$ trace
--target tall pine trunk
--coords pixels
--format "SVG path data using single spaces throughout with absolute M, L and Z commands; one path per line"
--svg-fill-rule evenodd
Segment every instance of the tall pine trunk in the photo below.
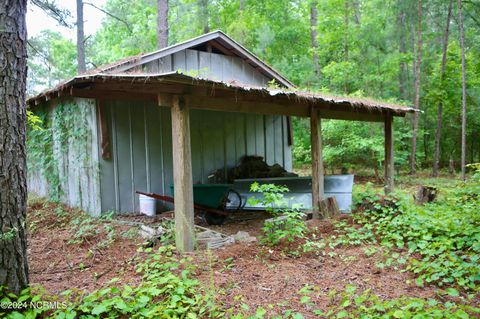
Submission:
M 417 58 L 415 70 L 416 75 L 415 78 L 415 93 L 414 108 L 420 111 L 420 96 L 421 74 L 422 45 L 422 1 L 420 0 L 418 2 L 418 19 L 417 42 Z M 416 171 L 416 163 L 417 141 L 418 129 L 419 113 L 417 112 L 413 114 L 412 129 L 412 146 L 410 160 L 410 173 L 415 175 Z
M 209 21 L 208 4 L 208 0 L 198 0 L 199 19 L 203 33 L 206 33 L 210 32 Z
M 86 71 L 85 52 L 85 44 L 84 29 L 83 6 L 83 0 L 76 0 L 77 18 L 76 27 L 77 25 L 77 69 L 78 75 Z
M 316 77 L 320 76 L 320 71 L 318 51 L 318 42 L 317 35 L 318 37 L 317 24 L 318 26 L 317 19 L 317 14 L 318 16 L 317 7 L 317 1 L 313 0 L 310 5 L 310 12 L 311 44 L 313 53 L 313 57 L 314 69 Z
M 438 176 L 441 151 L 441 134 L 443 118 L 443 102 L 441 99 L 438 104 L 437 115 L 437 125 L 435 135 L 435 145 L 433 166 L 432 173 L 433 178 Z M 450 0 L 448 9 L 446 25 L 444 34 L 443 45 L 443 49 L 441 65 L 440 80 L 441 85 L 443 88 L 443 84 L 446 66 L 448 45 L 449 36 L 450 20 L 451 22 L 452 4 L 453 0 Z
M 168 18 L 169 4 L 168 0 L 157 0 L 157 48 L 160 49 L 164 48 L 168 46 L 168 37 L 169 31 Z
M 463 18 L 462 11 L 462 4 L 461 0 L 457 0 L 458 9 L 459 27 L 460 36 L 461 54 L 462 76 L 462 118 L 461 141 L 461 176 L 462 180 L 466 179 L 465 173 L 466 155 L 466 120 L 467 122 L 466 113 L 466 80 L 465 61 L 464 38 Z
M 344 39 L 344 61 L 347 62 L 349 61 L 349 35 L 350 29 L 349 31 L 350 10 L 350 6 L 349 1 L 351 0 L 345 0 L 344 7 L 344 22 L 345 26 Z M 346 76 L 344 88 L 344 93 L 346 94 L 350 93 L 349 80 L 348 73 L 346 73 Z
M 26 89 L 27 55 L 26 45 L 27 37 L 25 18 L 27 4 L 27 0 L 5 0 L 0 2 L 0 59 L 2 67 L 0 69 L 0 138 L 0 232 L 2 236 L 0 243 L 0 286 L 6 286 L 10 291 L 17 293 L 28 285 L 28 271 L 25 224 L 27 191 L 26 178 L 25 136 L 26 132 L 26 116 L 25 93 Z
M 406 23 L 406 15 L 405 10 L 401 9 L 398 15 L 397 20 L 397 25 L 399 32 L 399 53 L 401 57 L 401 60 L 399 64 L 399 92 L 401 100 L 407 100 L 406 88 L 407 76 L 407 65 L 404 60 L 407 52 L 406 47 L 405 25 Z

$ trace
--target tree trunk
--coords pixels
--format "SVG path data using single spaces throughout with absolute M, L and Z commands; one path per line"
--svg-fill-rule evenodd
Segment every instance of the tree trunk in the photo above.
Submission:
M 208 4 L 208 0 L 198 0 L 199 20 L 200 21 L 203 32 L 203 33 L 207 33 L 210 32 L 209 21 Z
M 26 89 L 27 55 L 26 45 L 27 37 L 25 19 L 27 0 L 7 0 L 0 3 L 0 59 L 2 66 L 0 70 L 0 139 L 0 280 L 0 286 L 6 286 L 10 291 L 17 293 L 28 285 L 28 268 L 26 248 L 26 238 L 25 225 L 27 192 L 26 177 L 25 139 L 26 125 L 26 114 L 25 93 Z
M 349 61 L 349 31 L 350 33 L 349 27 L 350 11 L 349 13 L 350 7 L 349 0 L 345 0 L 344 9 L 344 22 L 345 26 L 344 43 L 344 61 L 347 62 Z M 348 72 L 346 75 L 344 89 L 344 94 L 349 94 L 350 92 Z
M 240 11 L 243 11 L 244 9 L 244 0 L 239 0 L 239 7 Z
M 443 118 L 443 102 L 441 99 L 438 104 L 437 115 L 437 124 L 435 136 L 435 145 L 433 166 L 432 175 L 433 177 L 437 177 L 438 175 L 441 147 L 441 134 Z M 444 34 L 443 45 L 443 50 L 442 57 L 440 79 L 441 85 L 443 88 L 443 84 L 446 66 L 449 35 L 449 30 L 451 18 L 452 8 L 452 4 L 453 0 L 450 0 L 448 9 L 446 25 Z
M 319 58 L 318 53 L 318 42 L 317 35 L 318 37 L 317 24 L 317 1 L 315 0 L 311 2 L 310 9 L 310 16 L 311 38 L 311 42 L 313 54 L 313 59 L 315 75 L 318 77 L 320 74 Z
M 77 69 L 78 75 L 86 71 L 85 52 L 84 24 L 83 11 L 83 0 L 76 0 L 77 16 Z
M 157 0 L 157 48 L 160 49 L 164 48 L 168 46 L 168 38 L 169 30 L 168 19 L 169 5 L 168 0 Z
M 345 26 L 344 45 L 344 61 L 347 62 L 349 61 L 349 13 L 349 0 L 345 0 L 344 9 L 344 22 Z
M 462 11 L 462 4 L 461 0 L 457 0 L 458 10 L 459 25 L 460 37 L 461 53 L 462 75 L 462 121 L 461 144 L 461 176 L 462 180 L 465 180 L 466 149 L 466 120 L 467 122 L 466 113 L 466 82 L 465 61 L 464 38 L 463 18 Z
M 417 188 L 417 192 L 413 195 L 416 204 L 419 205 L 424 205 L 422 204 L 433 202 L 437 196 L 438 192 L 437 193 L 437 188 L 430 186 L 426 186 L 422 185 Z
M 404 60 L 407 52 L 406 49 L 406 39 L 405 34 L 406 14 L 402 9 L 397 18 L 397 22 L 400 34 L 399 35 L 399 53 L 401 56 L 401 60 L 399 66 L 399 95 L 402 100 L 407 100 L 406 88 L 407 70 L 407 66 Z
M 421 74 L 421 64 L 422 42 L 422 1 L 420 0 L 418 2 L 418 19 L 417 42 L 417 58 L 415 70 L 416 75 L 415 80 L 415 93 L 414 108 L 420 111 L 420 96 Z M 416 161 L 417 141 L 418 125 L 419 115 L 417 112 L 413 114 L 412 129 L 412 145 L 410 161 L 410 170 L 411 174 L 416 174 Z

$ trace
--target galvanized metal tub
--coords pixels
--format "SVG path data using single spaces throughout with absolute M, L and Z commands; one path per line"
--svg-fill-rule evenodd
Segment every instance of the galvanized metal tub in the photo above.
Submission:
M 236 190 L 241 196 L 243 204 L 245 203 L 244 210 L 263 210 L 267 207 L 261 204 L 252 204 L 248 203 L 248 198 L 262 199 L 262 194 L 249 191 L 252 183 L 257 182 L 261 184 L 272 184 L 286 186 L 290 191 L 284 195 L 287 203 L 285 207 L 276 207 L 279 208 L 290 208 L 297 206 L 307 210 L 312 208 L 312 181 L 311 177 L 282 177 L 279 178 L 243 179 L 235 180 L 232 189 Z M 325 197 L 335 197 L 342 212 L 347 213 L 351 211 L 353 185 L 354 179 L 354 175 L 330 175 L 324 177 L 324 183 Z M 227 204 L 227 209 L 236 209 L 238 206 L 238 197 L 232 194 L 231 195 Z

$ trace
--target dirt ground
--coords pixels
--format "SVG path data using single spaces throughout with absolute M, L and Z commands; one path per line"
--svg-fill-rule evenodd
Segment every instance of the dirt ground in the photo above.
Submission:
M 372 255 L 368 257 L 360 247 L 350 248 L 335 248 L 335 255 L 329 256 L 327 247 L 325 255 L 318 256 L 312 253 L 296 256 L 288 253 L 289 249 L 271 249 L 260 246 L 256 243 L 238 243 L 213 252 L 213 259 L 217 262 L 211 263 L 212 256 L 207 253 L 197 253 L 198 264 L 204 265 L 200 269 L 199 276 L 206 284 L 215 287 L 221 301 L 229 308 L 240 310 L 241 304 L 245 302 L 252 310 L 261 307 L 268 310 L 269 314 L 282 314 L 285 310 L 293 309 L 306 315 L 311 314 L 312 306 L 300 303 L 301 295 L 298 291 L 308 284 L 314 292 L 311 300 L 314 304 L 314 309 L 326 310 L 341 298 L 334 293 L 343 290 L 347 284 L 354 285 L 359 290 L 371 289 L 373 293 L 384 299 L 397 298 L 403 296 L 428 298 L 436 296 L 434 287 L 419 288 L 414 283 L 414 277 L 409 273 L 387 268 L 380 270 L 376 265 L 382 258 L 380 253 Z M 309 224 L 309 227 L 323 236 L 330 236 L 333 228 L 330 222 L 322 221 Z
M 280 314 L 288 308 L 299 312 L 311 310 L 309 305 L 301 304 L 299 290 L 309 284 L 314 292 L 312 299 L 316 308 L 325 310 L 336 300 L 328 292 L 341 290 L 348 284 L 356 285 L 361 290 L 370 288 L 374 293 L 383 298 L 394 298 L 402 296 L 423 297 L 434 297 L 434 288 L 420 288 L 406 282 L 414 280 L 410 274 L 391 269 L 380 269 L 374 265 L 382 258 L 380 252 L 368 257 L 361 248 L 335 248 L 335 255 L 324 254 L 319 256 L 313 253 L 293 255 L 289 249 L 281 248 L 271 249 L 254 243 L 238 243 L 213 251 L 198 251 L 192 255 L 198 265 L 197 274 L 205 289 L 216 293 L 220 302 L 228 308 L 240 309 L 241 304 L 245 302 L 252 310 L 262 306 L 270 312 Z M 153 218 L 135 215 L 93 222 L 101 231 L 93 235 L 82 234 L 81 227 L 72 228 L 72 218 L 82 212 L 53 204 L 45 204 L 38 202 L 29 207 L 29 226 L 28 250 L 30 266 L 31 283 L 43 285 L 49 293 L 57 294 L 66 289 L 76 289 L 90 291 L 99 288 L 113 278 L 118 277 L 125 283 L 136 284 L 141 278 L 133 269 L 141 257 L 136 248 L 144 241 L 134 231 L 139 223 L 157 224 L 163 216 Z M 233 234 L 240 230 L 246 231 L 255 236 L 259 236 L 266 215 L 247 211 L 234 216 L 222 226 L 211 226 L 214 230 L 227 234 Z M 308 226 L 321 237 L 329 236 L 333 229 L 329 221 L 315 221 Z M 104 230 L 104 223 L 114 229 L 114 240 L 107 245 L 108 232 Z M 80 243 L 71 240 L 82 238 Z M 65 211 L 59 217 L 59 209 Z

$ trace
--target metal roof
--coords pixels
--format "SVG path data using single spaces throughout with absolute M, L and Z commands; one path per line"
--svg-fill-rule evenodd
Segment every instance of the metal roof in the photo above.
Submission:
M 261 105 L 268 105 L 275 108 L 274 113 L 279 114 L 301 116 L 309 116 L 311 107 L 315 107 L 326 112 L 326 118 L 341 118 L 348 112 L 362 120 L 361 115 L 371 114 L 380 115 L 389 114 L 395 116 L 404 116 L 408 113 L 416 112 L 415 108 L 381 102 L 370 99 L 329 96 L 322 94 L 300 91 L 289 89 L 257 87 L 236 82 L 223 82 L 194 77 L 177 72 L 171 72 L 160 74 L 106 74 L 102 73 L 76 76 L 70 80 L 27 100 L 28 104 L 35 105 L 54 98 L 64 96 L 72 96 L 96 98 L 122 98 L 122 93 L 125 98 L 143 97 L 157 100 L 159 94 L 177 94 L 195 97 L 195 104 L 208 109 L 210 104 L 217 105 L 216 101 L 231 101 L 226 107 L 217 106 L 218 110 L 243 112 L 245 108 L 238 107 L 242 102 L 249 103 L 254 106 L 258 105 L 258 112 L 261 113 Z M 363 120 L 370 120 L 365 116 Z
M 229 54 L 238 56 L 253 67 L 258 69 L 258 70 L 287 88 L 295 87 L 296 86 L 278 72 L 261 60 L 248 50 L 220 30 L 214 31 L 171 46 L 146 54 L 129 57 L 97 69 L 93 72 L 100 73 L 117 73 L 124 72 L 132 68 L 175 53 L 180 51 L 198 46 L 202 44 L 208 43 L 217 44 L 216 49 L 219 46 Z

